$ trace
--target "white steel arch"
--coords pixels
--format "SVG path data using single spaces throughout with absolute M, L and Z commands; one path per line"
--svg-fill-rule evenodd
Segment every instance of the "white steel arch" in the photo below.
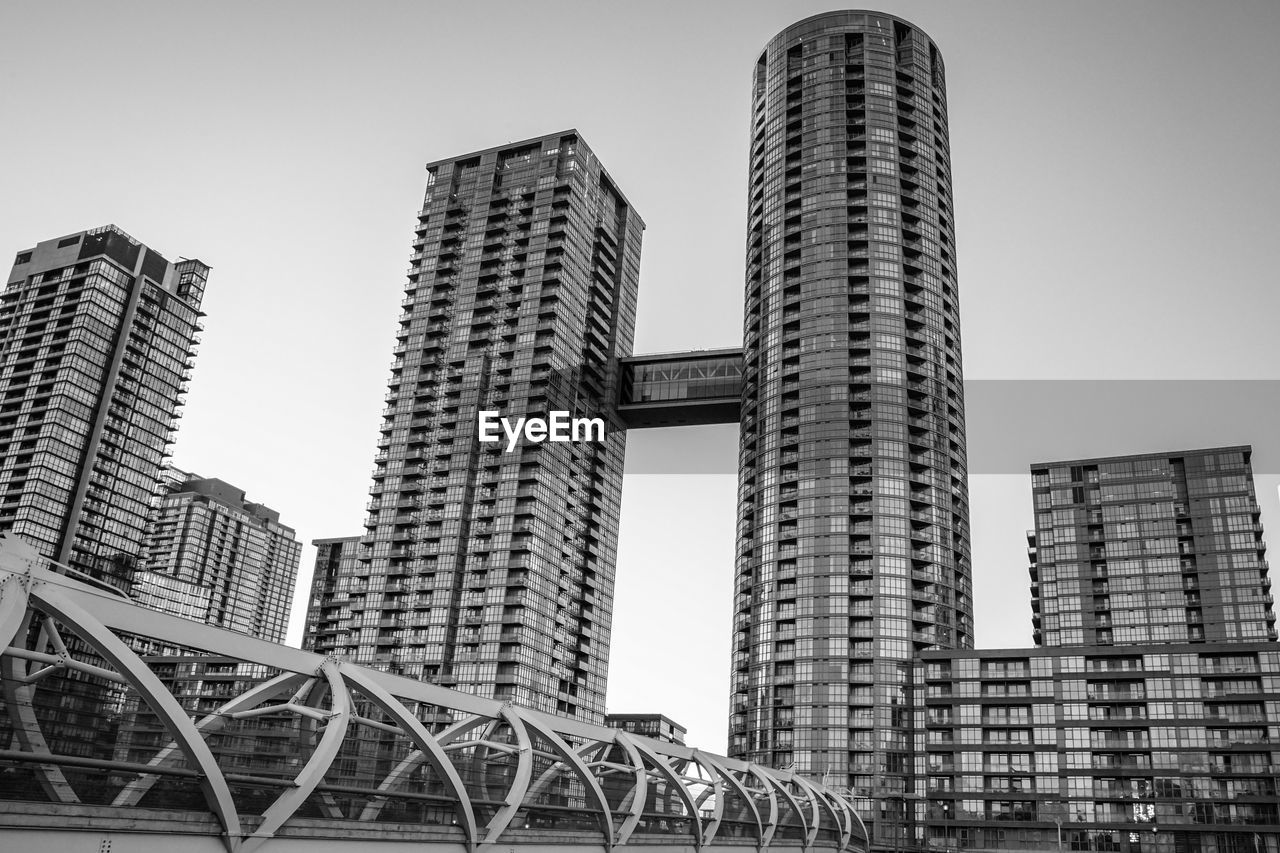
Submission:
M 486 699 L 251 638 L 141 608 L 101 588 L 70 578 L 19 540 L 0 536 L 0 671 L 5 712 L 17 736 L 6 760 L 25 762 L 38 782 L 29 795 L 53 806 L 80 808 L 75 788 L 64 776 L 64 768 L 95 768 L 128 778 L 101 809 L 128 815 L 167 777 L 195 778 L 227 853 L 263 853 L 296 848 L 295 825 L 302 819 L 310 833 L 321 832 L 325 821 L 364 828 L 379 824 L 389 800 L 412 796 L 453 813 L 453 820 L 432 824 L 434 837 L 451 838 L 471 853 L 502 850 L 537 841 L 539 827 L 526 828 L 516 815 L 534 808 L 557 777 L 574 792 L 580 817 L 567 830 L 601 851 L 657 845 L 742 849 L 744 827 L 752 849 L 768 850 L 776 835 L 784 801 L 800 823 L 803 850 L 865 851 L 866 830 L 846 799 L 796 775 Z M 39 681 L 55 673 L 73 670 L 135 691 L 167 733 L 145 763 L 112 762 L 51 754 L 29 695 Z M 224 731 L 231 720 L 290 718 L 304 722 L 301 736 L 315 747 L 257 818 L 237 807 L 232 785 L 263 782 L 226 770 L 207 739 Z M 193 716 L 121 635 L 143 637 L 163 647 L 182 649 L 193 660 L 238 661 L 263 674 L 208 712 Z M 326 784 L 343 750 L 361 730 L 406 750 L 363 788 Z M 657 835 L 645 828 L 660 784 L 688 816 L 688 834 Z M 404 782 L 421 766 L 428 765 L 443 795 L 404 792 Z M 730 798 L 746 805 L 735 818 L 737 839 L 721 831 Z M 419 707 L 453 723 L 435 733 L 417 717 Z M 68 650 L 58 631 L 76 635 L 98 660 Z M 581 817 L 593 818 L 599 830 L 587 833 Z M 484 801 L 487 819 L 481 824 L 476 796 Z M 372 719 L 361 708 L 376 708 L 384 721 Z

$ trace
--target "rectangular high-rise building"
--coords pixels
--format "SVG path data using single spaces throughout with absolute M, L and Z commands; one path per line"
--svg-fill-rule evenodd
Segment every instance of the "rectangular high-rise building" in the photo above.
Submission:
M 123 589 L 129 586 L 159 474 L 188 378 L 209 268 L 198 260 L 170 261 L 111 225 L 42 242 L 18 254 L 0 301 L 0 527 L 31 542 L 41 554 Z
M 1034 464 L 1031 468 L 1037 527 L 1031 537 L 1032 605 L 1036 644 L 1045 646 L 1264 641 L 1277 639 L 1259 507 L 1254 494 L 1250 446 L 1242 446 Z
M 150 607 L 273 642 L 284 641 L 302 548 L 292 529 L 280 523 L 278 512 L 247 500 L 243 491 L 219 479 L 204 478 L 171 470 L 177 476 L 157 503 L 150 520 L 133 592 L 136 601 Z
M 333 587 L 343 602 L 324 594 L 312 601 L 315 650 L 348 655 L 355 661 L 534 708 L 600 722 L 603 716 L 625 433 L 616 413 L 616 360 L 631 353 L 643 223 L 576 130 L 567 131 L 428 164 L 427 192 L 416 233 L 358 567 Z M 576 441 L 500 440 L 480 442 L 481 412 L 511 419 L 555 413 L 602 419 L 603 437 Z
M 0 528 L 29 542 L 42 555 L 118 589 L 131 592 L 149 515 L 191 365 L 209 268 L 198 260 L 170 261 L 113 225 L 45 241 L 18 253 L 0 301 Z M 101 679 L 57 673 L 22 688 L 24 701 L 53 711 L 43 736 L 49 751 L 102 758 L 111 753 L 92 711 L 111 700 L 118 686 Z M 66 637 L 67 648 L 83 658 L 88 650 L 77 637 Z

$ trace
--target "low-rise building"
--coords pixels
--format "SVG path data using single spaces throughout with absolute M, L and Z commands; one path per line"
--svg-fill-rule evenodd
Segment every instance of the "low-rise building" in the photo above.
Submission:
M 906 814 L 918 822 L 915 837 L 929 849 L 1118 851 L 1124 853 L 1275 853 L 1280 849 L 1277 779 L 1280 769 L 1280 645 L 1264 642 L 923 652 L 915 667 L 916 791 L 903 796 Z

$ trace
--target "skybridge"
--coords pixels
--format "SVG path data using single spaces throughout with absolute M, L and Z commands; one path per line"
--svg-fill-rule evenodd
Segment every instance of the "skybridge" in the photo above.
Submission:
M 739 423 L 744 365 L 742 347 L 731 348 L 630 356 L 620 360 L 620 372 L 618 412 L 629 428 L 642 428 Z

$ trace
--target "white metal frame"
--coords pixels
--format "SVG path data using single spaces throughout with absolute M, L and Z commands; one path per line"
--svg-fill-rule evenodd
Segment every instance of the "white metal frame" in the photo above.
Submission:
M 208 810 L 219 820 L 227 853 L 266 853 L 277 833 L 318 788 L 352 726 L 370 726 L 398 733 L 414 746 L 376 788 L 389 799 L 412 770 L 426 762 L 451 797 L 467 850 L 482 853 L 512 844 L 509 833 L 520 811 L 532 807 L 556 777 L 568 773 L 598 821 L 604 850 L 629 844 L 654 799 L 655 784 L 664 783 L 684 807 L 692 836 L 672 836 L 669 843 L 703 849 L 714 845 L 724 817 L 727 791 L 748 805 L 760 851 L 768 848 L 778 827 L 781 801 L 787 803 L 802 824 L 805 849 L 864 850 L 867 831 L 848 801 L 798 775 L 513 706 L 241 635 L 142 608 L 110 592 L 67 576 L 21 540 L 0 534 L 0 672 L 4 677 L 3 701 L 18 735 L 14 744 L 23 751 L 52 758 L 28 699 L 38 680 L 61 669 L 76 669 L 133 687 L 166 728 L 172 741 L 153 756 L 148 766 L 161 770 L 183 760 L 197 772 Z M 306 738 L 319 734 L 309 758 L 250 833 L 244 830 L 227 781 L 205 739 L 224 728 L 229 720 L 295 713 L 312 727 Z M 115 632 L 127 633 L 271 668 L 281 674 L 255 686 L 195 722 L 147 665 Z M 488 756 L 504 753 L 515 758 L 508 788 L 497 797 L 481 789 L 480 795 L 503 804 L 485 825 L 480 826 L 460 765 L 485 781 Z M 32 762 L 48 801 L 74 805 L 79 799 L 55 762 Z M 118 792 L 113 807 L 135 807 L 163 775 L 145 773 Z M 113 668 L 109 669 L 73 658 L 59 634 L 57 624 L 76 635 Z M 457 722 L 434 735 L 413 713 L 416 703 L 449 710 Z M 632 788 L 612 810 L 599 780 L 611 774 L 629 774 Z M 356 716 L 355 696 L 366 698 L 393 722 L 378 722 Z M 373 799 L 358 818 L 362 823 L 376 819 L 387 799 Z M 838 829 L 838 847 L 817 843 L 820 828 Z M 24 638 L 33 618 L 43 619 L 33 650 Z M 534 780 L 535 757 L 552 763 Z M 498 730 L 509 730 L 508 741 L 496 740 Z M 322 811 L 341 817 L 333 804 Z

